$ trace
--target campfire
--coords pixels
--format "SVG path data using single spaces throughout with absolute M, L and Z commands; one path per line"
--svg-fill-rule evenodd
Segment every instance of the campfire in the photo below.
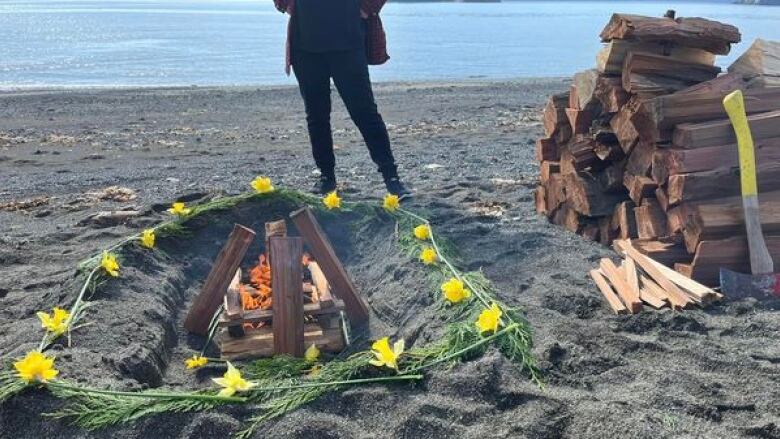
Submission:
M 288 236 L 286 220 L 266 223 L 264 245 L 258 259 L 249 262 L 246 272 L 240 268 L 245 254 L 254 240 L 255 231 L 237 224 L 204 283 L 203 289 L 193 304 L 184 325 L 191 332 L 203 335 L 207 333 L 213 316 L 221 304 L 222 310 L 216 322 L 217 330 L 216 339 L 220 347 L 222 357 L 229 360 L 271 356 L 275 354 L 302 356 L 306 346 L 313 344 L 324 352 L 339 352 L 348 344 L 349 324 L 363 324 L 368 318 L 367 306 L 357 294 L 353 284 L 311 211 L 307 208 L 292 213 L 291 217 L 302 237 Z

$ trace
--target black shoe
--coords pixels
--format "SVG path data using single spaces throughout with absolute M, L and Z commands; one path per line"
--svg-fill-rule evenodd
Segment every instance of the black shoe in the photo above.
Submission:
M 322 176 L 315 186 L 314 191 L 322 195 L 326 195 L 337 190 L 337 182 L 335 178 L 336 177 Z
M 410 198 L 413 196 L 412 192 L 405 187 L 398 177 L 395 177 L 385 180 L 385 183 L 387 190 L 390 194 L 398 196 L 399 200 Z

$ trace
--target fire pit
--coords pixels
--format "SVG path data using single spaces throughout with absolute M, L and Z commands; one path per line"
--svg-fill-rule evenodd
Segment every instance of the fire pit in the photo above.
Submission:
M 186 329 L 194 334 L 207 335 L 217 310 L 223 307 L 216 320 L 217 330 L 215 338 L 220 348 L 222 357 L 229 360 L 266 357 L 278 354 L 302 356 L 306 346 L 313 344 L 324 352 L 339 352 L 348 344 L 350 324 L 361 324 L 368 320 L 368 308 L 356 291 L 355 287 L 311 211 L 307 207 L 289 215 L 300 236 L 288 236 L 286 219 L 266 223 L 263 252 L 245 273 L 240 268 L 247 250 L 255 240 L 255 231 L 237 224 L 214 263 L 200 293 L 193 303 L 185 322 Z

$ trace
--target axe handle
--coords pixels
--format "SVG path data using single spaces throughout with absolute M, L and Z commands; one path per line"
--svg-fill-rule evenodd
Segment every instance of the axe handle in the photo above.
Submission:
M 763 236 L 760 218 L 753 139 L 745 110 L 744 99 L 741 90 L 736 90 L 724 98 L 723 104 L 735 131 L 738 143 L 741 181 L 741 188 L 751 266 L 752 274 L 766 274 L 774 272 L 774 265 Z

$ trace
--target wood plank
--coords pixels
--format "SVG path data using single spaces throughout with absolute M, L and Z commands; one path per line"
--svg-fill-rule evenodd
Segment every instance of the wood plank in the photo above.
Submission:
M 273 305 L 273 329 L 274 353 L 300 357 L 304 355 L 304 310 L 302 284 L 303 275 L 302 271 L 303 239 L 299 237 L 292 237 L 270 236 L 269 241 L 269 254 L 272 277 Z
M 676 43 L 677 46 L 703 49 L 714 54 L 725 55 L 729 53 L 731 44 L 741 42 L 741 34 L 735 26 L 701 18 L 660 18 L 626 14 L 614 14 L 600 34 L 602 41 L 606 42 L 614 40 L 628 40 L 642 42 L 657 42 Z
M 736 169 L 723 169 L 670 176 L 667 185 L 670 207 L 685 202 L 708 200 L 740 195 L 740 178 Z M 776 163 L 759 164 L 757 171 L 759 193 L 776 190 L 780 181 L 780 164 Z
M 719 91 L 707 93 L 689 94 L 683 92 L 657 97 L 643 102 L 641 112 L 648 120 L 649 134 L 654 142 L 666 142 L 671 141 L 675 126 L 685 123 L 697 123 L 728 118 L 723 106 L 723 98 L 731 91 Z M 745 109 L 748 115 L 772 111 L 780 108 L 780 88 L 746 90 L 743 92 L 745 99 Z
M 655 198 L 647 198 L 642 201 L 642 205 L 634 209 L 637 225 L 638 237 L 643 240 L 652 240 L 666 236 L 667 234 L 666 215 Z
M 642 300 L 645 301 L 646 296 L 650 296 L 654 299 L 652 306 L 657 309 L 660 309 L 669 305 L 670 300 L 668 294 L 654 281 L 643 273 L 640 277 Z
M 595 177 L 589 174 L 570 174 L 565 176 L 567 198 L 573 208 L 582 215 L 593 217 L 611 215 L 619 202 L 625 200 L 625 196 L 621 194 L 610 194 L 605 192 L 599 180 Z
M 650 262 L 662 273 L 685 292 L 699 301 L 705 303 L 715 300 L 721 299 L 723 295 L 704 285 L 679 273 L 672 269 L 656 261 L 649 259 Z
M 758 83 L 777 83 L 780 78 L 780 42 L 776 41 L 771 41 L 758 38 L 753 43 L 748 50 L 743 53 L 737 60 L 728 67 L 728 72 L 742 75 L 751 81 L 759 79 Z
M 628 285 L 631 289 L 633 295 L 641 299 L 639 277 L 635 263 L 632 259 L 628 258 L 622 262 L 621 266 L 626 279 Z
M 350 277 L 338 258 L 330 242 L 314 216 L 310 208 L 306 207 L 292 213 L 291 217 L 299 232 L 304 238 L 309 247 L 314 258 L 318 263 L 329 282 L 333 293 L 345 302 L 347 314 L 353 325 L 361 325 L 369 320 L 369 311 L 367 305 L 360 296 Z
M 239 289 L 240 288 L 241 270 L 239 267 L 236 272 L 230 284 L 227 289 L 224 300 L 224 313 L 227 318 L 231 320 L 240 319 L 243 314 L 243 307 L 241 301 Z
M 715 78 L 720 71 L 720 67 L 704 64 L 698 64 L 643 52 L 629 52 L 625 60 L 622 75 L 623 87 L 627 92 L 650 98 L 660 95 L 672 93 L 685 89 L 695 84 Z
M 597 269 L 590 270 L 590 276 L 594 281 L 610 307 L 614 312 L 616 314 L 624 314 L 628 313 L 628 310 L 615 293 L 605 278 L 602 272 Z
M 603 111 L 607 113 L 616 113 L 628 102 L 629 96 L 622 86 L 622 78 L 603 76 L 603 75 L 598 78 L 593 95 L 601 104 Z M 619 67 L 622 71 L 622 59 Z
M 625 59 L 629 52 L 641 52 L 667 56 L 674 59 L 701 64 L 706 64 L 713 65 L 715 61 L 715 54 L 705 50 L 681 46 L 671 46 L 667 44 L 652 42 L 645 43 L 633 41 L 619 40 L 613 40 L 605 44 L 605 45 L 599 52 L 597 56 L 596 66 L 598 71 L 605 74 L 621 75 Z
M 565 202 L 566 198 L 564 190 L 565 184 L 564 176 L 560 174 L 553 174 L 544 185 L 545 189 L 545 197 L 548 215 L 551 215 Z
M 200 293 L 194 300 L 190 308 L 184 323 L 185 328 L 192 333 L 204 336 L 208 334 L 209 324 L 215 312 L 223 302 L 225 293 L 233 278 L 248 248 L 255 236 L 255 232 L 243 226 L 236 224 L 216 259 L 204 283 Z
M 594 115 L 590 110 L 579 110 L 570 108 L 566 108 L 565 110 L 569 123 L 572 128 L 572 133 L 575 135 L 582 134 L 586 134 L 590 132 L 591 125 L 593 121 Z
M 684 292 L 658 269 L 655 265 L 651 263 L 649 258 L 638 251 L 633 247 L 629 241 L 615 241 L 615 245 L 624 253 L 626 257 L 634 260 L 637 265 L 641 267 L 644 272 L 664 289 L 669 295 L 671 305 L 675 308 L 685 308 L 691 301 Z
M 741 197 L 731 197 L 698 203 L 690 203 L 689 208 L 689 214 L 684 225 L 684 234 L 686 246 L 690 252 L 694 252 L 701 241 L 710 240 L 718 240 L 728 238 L 732 236 L 745 234 L 744 214 Z M 780 191 L 759 193 L 760 209 L 760 218 L 763 231 L 769 234 L 780 234 Z
M 217 340 L 220 347 L 222 359 L 231 361 L 251 359 L 261 357 L 270 357 L 274 355 L 273 331 L 271 327 L 266 326 L 249 331 L 244 337 L 236 338 L 230 337 L 226 331 L 220 333 Z M 337 353 L 342 351 L 345 346 L 341 327 L 333 328 L 324 328 L 315 323 L 307 323 L 304 328 L 304 344 L 308 346 L 314 344 L 323 352 Z
M 226 318 L 220 318 L 218 321 L 218 327 L 227 327 L 240 325 L 244 323 L 256 323 L 271 322 L 273 318 L 273 313 L 272 309 L 256 309 L 252 310 L 245 310 L 241 320 L 230 320 Z M 305 303 L 303 309 L 305 317 L 315 317 L 319 319 L 322 316 L 338 314 L 345 309 L 343 300 L 335 299 L 333 307 L 322 307 L 320 303 Z
M 666 237 L 658 240 L 639 240 L 637 239 L 631 240 L 631 244 L 641 253 L 660 263 L 668 266 L 672 266 L 676 263 L 681 262 L 690 262 L 694 256 L 688 254 L 679 237 Z M 621 241 L 627 240 L 615 240 L 612 245 L 618 253 L 623 253 L 620 247 Z
M 568 126 L 569 137 L 571 131 L 565 111 L 568 105 L 570 93 L 566 92 L 550 96 L 543 111 L 543 124 L 546 138 L 554 138 L 559 145 L 564 143 L 569 138 L 560 135 L 563 131 L 564 135 Z
M 546 183 L 550 179 L 550 175 L 560 172 L 560 163 L 556 161 L 543 161 L 540 165 L 540 183 Z
M 750 262 L 747 241 L 744 235 L 728 239 L 713 241 L 704 241 L 700 242 L 693 260 L 690 265 L 690 277 L 695 280 L 707 286 L 717 286 L 719 282 L 719 268 L 727 268 L 737 272 L 750 273 Z M 764 236 L 772 259 L 775 265 L 780 264 L 780 236 Z
M 554 139 L 550 138 L 541 138 L 536 140 L 536 148 L 535 153 L 537 161 L 556 161 L 560 159 L 560 153 L 558 145 Z
M 634 212 L 635 204 L 631 201 L 623 201 L 617 205 L 614 211 L 612 222 L 614 226 L 613 228 L 618 230 L 618 238 L 623 239 L 635 238 L 638 237 Z
M 319 302 L 322 308 L 332 307 L 334 304 L 330 285 L 325 275 L 316 261 L 309 261 L 308 268 L 311 274 L 312 281 L 317 288 L 319 295 Z
M 722 145 L 692 149 L 672 148 L 657 150 L 653 158 L 653 178 L 661 184 L 665 183 L 670 175 L 676 175 L 695 172 L 709 171 L 717 169 L 739 168 L 737 144 Z M 754 142 L 755 156 L 757 163 L 767 163 L 780 162 L 780 136 L 775 138 L 761 139 Z
M 638 131 L 633 123 L 632 118 L 639 108 L 640 100 L 631 99 L 628 103 L 619 110 L 610 121 L 610 125 L 620 144 L 626 155 L 631 154 L 632 150 L 639 140 L 640 136 Z
M 570 107 L 579 110 L 588 110 L 593 114 L 597 114 L 601 112 L 601 102 L 593 96 L 600 76 L 596 69 L 590 69 L 579 72 L 574 75 L 572 89 L 575 93 L 574 98 L 569 100 L 577 106 L 570 105 Z
M 673 144 L 680 148 L 690 149 L 729 144 L 736 145 L 736 137 L 731 122 L 727 119 L 706 122 L 681 124 L 676 127 L 672 136 Z M 780 110 L 747 116 L 754 140 L 759 140 L 780 137 Z
M 640 312 L 642 308 L 642 303 L 638 293 L 635 293 L 624 277 L 622 275 L 620 271 L 609 258 L 602 258 L 600 262 L 600 269 L 602 274 L 607 278 L 623 301 L 629 313 L 634 314 Z
M 654 196 L 655 191 L 658 186 L 654 180 L 648 177 L 628 174 L 624 175 L 624 185 L 629 189 L 629 198 L 637 205 L 641 205 L 643 199 Z
M 663 211 L 666 212 L 669 208 L 669 201 L 668 196 L 663 188 L 660 187 L 655 190 L 655 198 Z M 668 222 L 668 216 L 667 218 L 667 224 Z M 668 226 L 667 229 L 668 232 Z

